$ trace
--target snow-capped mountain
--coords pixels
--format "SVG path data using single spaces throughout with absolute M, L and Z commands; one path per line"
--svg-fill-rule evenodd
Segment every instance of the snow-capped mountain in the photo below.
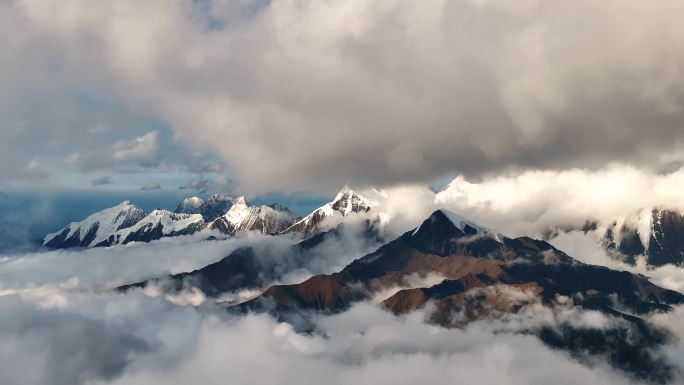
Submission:
M 233 235 L 240 232 L 255 231 L 259 231 L 264 234 L 278 234 L 292 225 L 297 219 L 290 210 L 279 204 L 255 206 L 248 206 L 245 201 L 244 197 L 240 197 L 235 200 L 233 205 L 228 212 L 211 223 L 208 228 L 216 229 L 225 234 Z
M 256 297 L 231 308 L 237 311 L 267 311 L 278 317 L 302 320 L 309 314 L 344 312 L 358 302 L 375 301 L 392 313 L 399 315 L 422 311 L 421 318 L 430 323 L 451 328 L 464 328 L 474 322 L 518 314 L 522 316 L 529 311 L 546 315 L 569 303 L 575 308 L 593 312 L 607 320 L 600 329 L 589 328 L 573 320 L 562 321 L 558 329 L 530 322 L 523 334 L 537 337 L 542 343 L 567 352 L 581 361 L 610 356 L 612 366 L 627 373 L 646 373 L 644 378 L 661 379 L 660 363 L 647 353 L 649 346 L 659 346 L 656 328 L 649 322 L 649 313 L 673 311 L 673 306 L 684 304 L 684 294 L 655 285 L 642 275 L 582 263 L 544 241 L 526 237 L 513 238 L 488 236 L 482 228 L 445 210 L 437 210 L 416 229 L 407 232 L 363 257 L 356 259 L 338 272 L 313 276 L 299 283 L 271 286 Z M 226 268 L 224 273 L 211 277 L 212 282 L 221 283 L 234 272 Z M 219 270 L 217 266 L 191 274 L 203 278 Z M 216 290 L 216 286 L 206 285 L 208 290 Z
M 102 245 L 109 246 L 116 244 L 124 244 L 132 242 L 148 242 L 165 237 L 184 235 L 188 235 L 203 230 L 207 225 L 201 214 L 184 214 L 174 213 L 166 210 L 156 209 L 136 223 L 132 226 L 120 230 L 110 236 Z
M 135 206 L 129 201 L 125 201 L 116 206 L 102 210 L 91 215 L 82 221 L 71 223 L 61 230 L 44 237 L 42 244 L 47 247 L 52 248 L 85 247 L 89 247 L 100 246 L 106 244 L 110 236 L 118 231 L 134 225 L 147 215 L 143 210 Z
M 325 230 L 330 228 L 337 224 L 342 218 L 354 213 L 368 213 L 374 204 L 368 199 L 358 194 L 346 186 L 337 195 L 332 201 L 317 209 L 284 231 L 285 233 L 296 232 L 307 234 L 313 233 Z
M 678 211 L 663 209 L 644 210 L 635 220 L 615 222 L 602 229 L 599 224 L 592 224 L 588 230 L 597 231 L 603 231 L 603 242 L 604 246 L 612 256 L 629 263 L 635 263 L 637 256 L 644 255 L 648 264 L 652 266 L 662 266 L 668 264 L 679 266 L 684 265 L 684 214 Z
M 174 212 L 182 214 L 195 214 L 200 213 L 200 209 L 204 202 L 205 201 L 198 197 L 190 197 L 183 199 Z
M 47 247 L 55 248 L 110 246 L 132 242 L 147 242 L 165 237 L 193 234 L 208 228 L 230 235 L 250 231 L 259 231 L 265 234 L 279 234 L 299 220 L 288 208 L 278 204 L 255 206 L 247 206 L 244 197 L 236 198 L 215 194 L 204 202 L 198 197 L 187 198 L 182 201 L 175 212 L 157 209 L 148 214 L 127 201 L 114 207 L 103 210 L 91 215 L 82 221 L 72 223 L 59 231 L 43 237 L 42 244 Z M 213 220 L 206 220 L 227 207 L 229 207 Z
M 197 212 L 202 215 L 207 222 L 211 222 L 227 213 L 229 209 L 233 206 L 235 199 L 229 196 L 221 194 L 213 194 L 205 201 L 198 207 Z

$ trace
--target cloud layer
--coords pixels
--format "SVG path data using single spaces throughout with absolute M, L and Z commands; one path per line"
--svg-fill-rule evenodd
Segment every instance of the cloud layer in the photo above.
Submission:
M 3 143 L 11 143 L 19 135 L 44 130 L 39 117 L 16 116 L 31 100 L 52 98 L 74 90 L 118 105 L 131 116 L 149 116 L 167 123 L 179 140 L 197 150 L 217 154 L 228 164 L 228 172 L 246 191 L 287 190 L 333 191 L 345 182 L 387 184 L 428 180 L 456 172 L 475 176 L 515 167 L 564 168 L 571 166 L 602 167 L 613 161 L 636 163 L 659 169 L 683 160 L 681 133 L 684 55 L 679 48 L 684 42 L 684 28 L 679 21 L 684 5 L 674 0 L 653 3 L 580 0 L 549 3 L 533 0 L 499 2 L 466 0 L 417 2 L 400 0 L 378 3 L 355 0 L 345 2 L 288 0 L 274 1 L 125 1 L 93 7 L 88 1 L 12 0 L 0 6 L 4 56 L 1 63 L 4 82 L 2 97 Z M 117 156 L 140 158 L 138 147 L 114 151 Z M 70 132 L 72 136 L 98 126 L 90 123 Z M 16 153 L 2 150 L 5 165 Z
M 299 335 L 293 326 L 264 315 L 233 316 L 190 290 L 171 297 L 151 291 L 132 291 L 124 295 L 109 291 L 116 286 L 163 274 L 192 270 L 220 259 L 239 246 L 256 245 L 270 249 L 277 261 L 277 249 L 289 246 L 292 240 L 261 237 L 206 242 L 192 237 L 178 237 L 155 242 L 79 251 L 54 251 L 4 257 L 0 258 L 0 367 L 9 385 L 43 383 L 52 385 L 93 383 L 126 385 L 145 384 L 181 384 L 189 382 L 251 384 L 316 384 L 320 383 L 443 384 L 446 377 L 487 384 L 541 384 L 552 383 L 620 384 L 629 381 L 599 357 L 583 365 L 563 352 L 551 350 L 533 336 L 516 332 L 532 327 L 568 322 L 578 327 L 605 328 L 615 321 L 596 312 L 585 312 L 571 307 L 554 309 L 536 307 L 505 320 L 477 322 L 464 330 L 448 330 L 426 324 L 421 312 L 398 318 L 370 303 L 362 303 L 339 315 L 314 317 L 317 333 Z M 342 267 L 361 253 L 353 239 L 343 237 L 322 245 L 304 268 L 288 272 L 279 279 L 284 282 L 299 282 L 314 273 L 329 273 Z M 407 187 L 393 191 L 376 192 L 378 196 L 387 195 L 382 207 L 399 207 L 408 195 L 422 203 L 430 190 Z M 598 252 L 587 239 L 558 238 L 568 246 L 583 245 L 587 262 L 602 263 Z M 681 308 L 671 315 L 657 317 L 655 321 L 680 335 Z M 683 365 L 681 342 L 662 350 L 674 365 Z M 680 269 L 659 271 L 659 280 L 672 279 L 682 285 Z M 397 212 L 417 213 L 427 207 L 415 204 Z

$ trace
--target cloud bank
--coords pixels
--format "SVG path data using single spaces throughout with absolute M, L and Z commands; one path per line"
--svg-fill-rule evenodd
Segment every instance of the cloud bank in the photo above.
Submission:
M 383 185 L 430 180 L 450 174 L 485 175 L 505 169 L 532 168 L 604 167 L 609 162 L 626 162 L 663 170 L 683 160 L 681 128 L 684 82 L 682 77 L 684 29 L 678 17 L 684 10 L 680 1 L 669 0 L 652 3 L 592 0 L 548 2 L 525 0 L 501 2 L 468 0 L 392 1 L 380 3 L 355 0 L 345 2 L 288 0 L 272 1 L 122 1 L 95 7 L 85 0 L 12 0 L 0 5 L 3 82 L 1 118 L 3 123 L 1 163 L 6 165 L 21 154 L 9 147 L 18 140 L 44 132 L 41 115 L 27 114 L 25 105 L 40 98 L 55 108 L 55 97 L 78 90 L 89 106 L 100 100 L 110 101 L 129 116 L 150 116 L 167 124 L 177 139 L 194 150 L 216 154 L 226 162 L 228 174 L 238 180 L 244 191 L 333 191 L 346 182 Z M 135 143 L 124 142 L 112 153 L 117 158 L 150 160 L 152 139 L 142 135 Z M 83 112 L 85 124 L 68 132 L 74 136 L 98 126 Z
M 188 382 L 250 384 L 315 384 L 319 383 L 442 384 L 447 377 L 488 384 L 542 384 L 551 383 L 622 384 L 629 380 L 613 370 L 599 357 L 584 365 L 560 351 L 551 350 L 532 335 L 517 333 L 527 328 L 567 321 L 579 327 L 603 329 L 615 321 L 595 312 L 584 312 L 570 307 L 553 310 L 537 308 L 501 321 L 478 322 L 465 329 L 444 329 L 426 324 L 422 311 L 398 318 L 370 303 L 362 303 L 339 315 L 313 317 L 317 330 L 314 334 L 297 334 L 295 326 L 277 321 L 267 315 L 233 316 L 190 291 L 173 296 L 135 290 L 123 295 L 109 289 L 163 273 L 190 271 L 222 258 L 237 247 L 252 245 L 278 250 L 292 244 L 291 240 L 268 237 L 258 237 L 207 242 L 187 236 L 154 242 L 80 251 L 55 251 L 0 258 L 0 366 L 9 385 L 43 383 L 52 385 L 81 384 L 180 384 Z M 322 245 L 305 267 L 282 276 L 281 282 L 299 282 L 314 273 L 332 272 L 358 256 L 352 253 L 354 238 L 340 238 Z M 662 351 L 674 365 L 682 366 L 682 345 L 677 342 Z M 406 187 L 386 195 L 394 197 L 384 202 L 385 207 L 400 206 L 398 191 L 418 198 L 417 190 Z M 655 321 L 681 335 L 675 314 L 661 317 Z

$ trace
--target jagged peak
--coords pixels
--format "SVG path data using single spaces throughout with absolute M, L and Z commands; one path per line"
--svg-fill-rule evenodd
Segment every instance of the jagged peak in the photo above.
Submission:
M 345 185 L 336 196 L 328 205 L 334 210 L 339 212 L 344 216 L 345 216 L 353 212 L 367 212 L 375 205 L 367 198 L 359 194 L 346 185 Z
M 450 220 L 453 225 L 463 231 L 466 226 L 469 226 L 475 229 L 479 232 L 490 231 L 488 228 L 484 227 L 469 219 L 451 211 L 443 209 L 440 209 L 435 212 L 440 212 L 446 216 Z
M 225 200 L 234 201 L 232 200 L 236 199 L 229 195 L 221 193 L 213 193 L 208 199 L 208 201 L 216 201 Z
M 71 246 L 87 246 L 98 243 L 105 237 L 121 228 L 127 227 L 132 225 L 144 217 L 147 213 L 127 200 L 116 205 L 96 212 L 91 214 L 81 221 L 76 222 L 72 222 L 62 229 L 56 232 L 46 235 L 43 239 L 43 244 L 46 245 L 59 236 L 63 237 L 62 241 L 70 240 Z
M 240 196 L 236 198 L 234 198 L 234 205 L 233 207 L 240 205 L 241 206 L 247 206 L 246 201 L 244 196 Z
M 335 202 L 341 199 L 346 194 L 356 194 L 356 192 L 347 185 L 344 185 L 341 190 L 340 190 L 332 201 L 333 202 Z
M 291 210 L 286 206 L 283 205 L 279 203 L 274 203 L 264 206 L 276 211 L 291 214 L 293 214 Z
M 412 232 L 411 236 L 421 236 L 426 234 L 439 233 L 452 234 L 455 230 L 459 234 L 473 235 L 476 234 L 488 234 L 494 236 L 495 239 L 499 240 L 500 236 L 499 234 L 492 232 L 488 229 L 460 215 L 448 210 L 439 209 L 435 211 L 417 227 Z

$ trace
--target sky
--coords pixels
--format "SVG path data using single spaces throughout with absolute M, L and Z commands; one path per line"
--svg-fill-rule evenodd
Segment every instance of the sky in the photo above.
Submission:
M 38 250 L 35 240 L 93 212 L 129 199 L 144 210 L 175 208 L 183 197 L 226 193 L 256 204 L 280 202 L 302 216 L 331 199 L 345 184 L 359 190 L 373 202 L 387 240 L 415 227 L 436 209 L 447 208 L 503 235 L 540 237 L 551 228 L 561 229 L 552 244 L 583 262 L 648 275 L 655 284 L 683 292 L 684 270 L 671 265 L 649 269 L 641 259 L 633 266 L 608 257 L 598 234 L 578 231 L 585 223 L 642 225 L 654 207 L 684 210 L 684 2 L 679 0 L 641 1 L 607 0 L 342 0 L 0 0 L 0 379 L 0 384 L 247 384 L 443 384 L 445 377 L 486 384 L 623 384 L 630 381 L 599 357 L 588 365 L 550 348 L 525 331 L 541 325 L 557 328 L 570 321 L 599 330 L 620 320 L 560 305 L 496 320 L 484 320 L 464 329 L 442 329 L 426 323 L 424 312 L 394 318 L 371 301 L 357 304 L 345 313 L 316 317 L 317 333 L 298 334 L 293 326 L 264 314 L 230 315 L 194 290 L 172 295 L 152 290 L 119 295 L 112 288 L 149 278 L 201 268 L 240 247 L 260 245 L 278 251 L 292 243 L 292 239 L 252 236 L 211 241 L 191 236 L 87 250 Z M 347 237 L 320 245 L 305 266 L 288 266 L 268 285 L 336 271 L 373 248 Z M 655 353 L 684 368 L 684 306 L 670 313 L 648 318 L 680 338 Z M 255 290 L 230 294 L 242 299 L 255 295 Z
M 654 6 L 639 2 L 567 0 L 550 3 L 534 0 L 503 2 L 480 0 L 383 1 L 221 0 L 123 0 L 96 6 L 85 0 L 10 0 L 0 3 L 0 82 L 0 188 L 124 190 L 193 188 L 198 186 L 253 196 L 268 193 L 334 194 L 343 184 L 389 186 L 407 183 L 435 183 L 460 174 L 472 179 L 527 170 L 599 169 L 615 163 L 637 166 L 656 174 L 679 169 L 684 159 L 682 117 L 684 28 L 678 20 L 684 6 L 679 1 L 665 0 Z

